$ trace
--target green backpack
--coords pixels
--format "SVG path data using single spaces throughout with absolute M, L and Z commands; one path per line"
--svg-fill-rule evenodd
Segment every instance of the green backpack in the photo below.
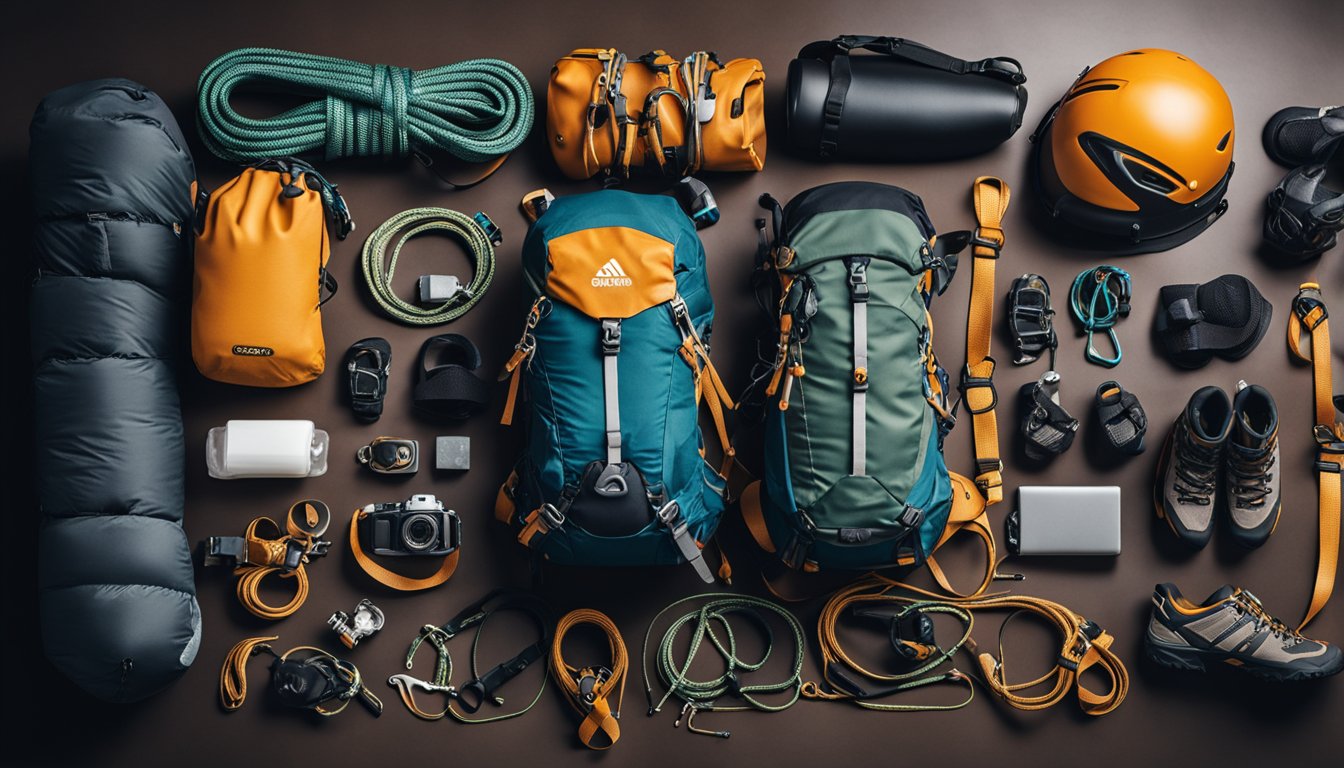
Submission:
M 920 198 L 899 187 L 867 182 L 832 183 L 802 192 L 783 208 L 766 195 L 761 202 L 773 215 L 773 239 L 763 234 L 755 283 L 768 287 L 769 307 L 776 308 L 777 351 L 765 377 L 763 477 L 743 491 L 742 513 L 755 540 L 791 568 L 864 570 L 928 564 L 940 585 L 953 592 L 931 555 L 960 529 L 978 534 L 988 550 L 989 566 L 977 594 L 985 589 L 993 572 L 995 549 L 985 510 L 1001 497 L 1001 469 L 994 426 L 993 359 L 988 357 L 993 295 L 993 266 L 1003 239 L 997 225 L 1008 202 L 1008 189 L 998 179 L 980 179 L 975 190 L 980 229 L 937 237 Z M 962 380 L 963 399 L 974 420 L 980 473 L 975 482 L 947 470 L 942 451 L 943 439 L 954 424 L 956 408 L 948 405 L 948 377 L 934 353 L 929 303 L 945 290 L 956 268 L 956 253 L 973 243 L 975 260 L 968 342 L 968 368 Z

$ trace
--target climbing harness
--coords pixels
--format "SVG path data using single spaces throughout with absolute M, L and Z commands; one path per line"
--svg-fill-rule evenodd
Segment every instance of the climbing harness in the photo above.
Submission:
M 1215 355 L 1227 360 L 1238 360 L 1250 353 L 1261 341 L 1271 322 L 1273 307 L 1248 279 L 1239 275 L 1227 274 L 1203 284 L 1179 284 L 1162 286 L 1159 292 L 1159 307 L 1155 322 L 1155 331 L 1169 359 L 1179 367 L 1191 369 L 1201 367 L 1211 361 Z
M 696 727 L 692 719 L 700 712 L 733 712 L 753 710 L 770 713 L 784 711 L 798 700 L 802 684 L 801 677 L 806 642 L 801 624 L 789 611 L 767 600 L 728 593 L 712 593 L 683 598 L 670 604 L 656 615 L 645 634 L 642 652 L 642 662 L 650 717 L 658 713 L 670 698 L 675 697 L 684 702 L 674 727 L 685 721 L 689 732 L 728 739 L 729 731 L 714 731 Z M 766 615 L 772 613 L 781 618 L 793 634 L 793 658 L 790 676 L 777 682 L 746 684 L 741 675 L 761 671 L 773 652 L 774 632 Z M 651 640 L 654 628 L 669 611 L 691 601 L 705 601 L 698 608 L 678 617 L 669 625 L 656 649 L 654 661 L 659 680 L 667 689 L 655 704 L 649 665 Z M 740 617 L 759 628 L 765 639 L 765 646 L 760 658 L 754 662 L 740 657 L 732 623 L 734 617 Z M 713 679 L 695 680 L 688 676 L 698 654 L 707 641 L 722 657 L 723 673 Z M 683 629 L 689 627 L 690 640 L 686 658 L 679 663 L 675 657 L 677 640 Z M 771 694 L 785 695 L 780 703 L 766 702 L 759 697 Z M 719 704 L 724 697 L 739 699 L 741 704 Z
M 580 742 L 590 749 L 605 750 L 615 745 L 620 736 L 619 720 L 628 663 L 627 650 L 619 630 L 611 619 L 601 612 L 590 609 L 576 609 L 562 617 L 556 625 L 550 653 L 550 672 L 567 696 L 570 703 L 584 718 L 579 727 L 578 734 Z M 579 625 L 591 625 L 601 630 L 607 638 L 611 659 L 609 666 L 595 666 L 575 667 L 568 664 L 563 657 L 563 643 L 568 632 Z M 616 693 L 615 709 L 608 698 L 614 689 Z M 606 744 L 596 741 L 599 732 L 606 737 Z
M 403 673 L 390 676 L 387 682 L 397 690 L 408 710 L 421 719 L 433 721 L 448 716 L 465 724 L 483 724 L 519 717 L 532 709 L 544 693 L 547 682 L 544 672 L 537 693 L 520 709 L 489 716 L 473 717 L 487 700 L 499 708 L 504 706 L 504 699 L 497 694 L 503 686 L 544 657 L 551 633 L 552 617 L 550 609 L 539 597 L 519 590 L 495 589 L 441 626 L 425 625 L 411 643 L 405 659 L 405 670 L 412 670 L 414 656 L 422 644 L 428 642 L 437 652 L 434 676 L 428 681 Z M 481 673 L 479 663 L 481 641 L 487 621 L 496 614 L 511 611 L 523 613 L 533 621 L 537 630 L 537 640 L 509 659 Z M 448 644 L 453 638 L 474 626 L 475 630 L 471 648 L 471 680 L 459 687 L 452 684 L 453 664 Z M 446 695 L 447 701 L 442 710 L 435 712 L 425 711 L 415 700 L 416 689 L 424 693 Z
M 445 208 L 425 207 L 406 210 L 394 215 L 374 230 L 365 242 L 362 252 L 362 269 L 365 282 L 376 303 L 392 318 L 410 325 L 438 325 L 456 320 L 472 308 L 483 297 L 493 277 L 495 269 L 494 244 L 485 227 L 475 217 Z M 427 232 L 445 233 L 459 240 L 467 249 L 473 264 L 472 280 L 464 287 L 454 278 L 442 299 L 429 306 L 417 306 L 397 296 L 391 288 L 399 256 L 404 245 L 411 239 Z M 390 245 L 392 249 L 390 260 L 385 257 Z
M 1114 449 L 1124 454 L 1137 455 L 1145 450 L 1144 439 L 1147 427 L 1147 416 L 1137 397 L 1123 388 L 1114 380 L 1101 383 L 1096 392 L 1095 403 L 1097 419 L 1108 444 Z
M 1132 282 L 1129 273 L 1118 267 L 1104 265 L 1082 271 L 1075 279 L 1070 292 L 1070 308 L 1073 315 L 1080 323 L 1087 336 L 1085 358 L 1090 362 L 1112 369 L 1122 361 L 1122 351 L 1114 327 L 1119 320 L 1129 316 L 1132 291 Z M 1115 355 L 1107 357 L 1097 350 L 1094 343 L 1094 334 L 1104 331 L 1108 336 Z
M 475 59 L 421 71 L 276 49 L 244 48 L 223 54 L 204 69 L 198 83 L 198 123 L 202 140 L 214 155 L 242 164 L 263 158 L 322 151 L 326 159 L 360 156 L 402 157 L 413 155 L 433 171 L 432 151 L 443 151 L 467 163 L 489 163 L 480 178 L 453 188 L 465 188 L 488 178 L 523 141 L 533 126 L 535 105 L 532 92 L 524 75 L 513 65 L 497 59 Z M 270 119 L 253 119 L 237 113 L 229 103 L 236 88 L 254 83 L 287 92 L 320 96 Z
M 242 537 L 209 537 L 203 544 L 203 562 L 205 566 L 230 565 L 238 578 L 236 590 L 239 601 L 252 614 L 264 619 L 275 620 L 287 617 L 297 611 L 307 599 L 309 588 L 306 566 L 312 559 L 326 554 L 331 542 L 320 540 L 330 524 L 331 514 L 326 504 L 316 499 L 305 499 L 292 504 L 287 517 L 285 533 L 281 533 L 280 525 L 268 517 L 253 518 Z M 281 579 L 294 579 L 295 593 L 288 603 L 276 607 L 267 603 L 261 597 L 261 583 L 271 574 L 279 574 Z
M 1307 282 L 1302 284 L 1294 301 L 1288 324 L 1288 345 L 1295 359 L 1312 364 L 1313 376 L 1315 420 L 1313 435 L 1317 444 L 1318 512 L 1319 541 L 1317 570 L 1309 607 L 1297 631 L 1303 630 L 1326 605 L 1333 590 L 1337 567 L 1340 533 L 1341 495 L 1341 474 L 1344 464 L 1344 395 L 1332 397 L 1333 391 L 1328 313 L 1319 283 Z M 1300 340 L 1304 332 L 1310 335 L 1310 353 L 1305 353 Z
M 1124 664 L 1110 649 L 1114 638 L 1092 622 L 1053 601 L 1028 596 L 994 595 L 968 598 L 945 597 L 880 576 L 871 575 L 835 593 L 825 604 L 817 625 L 822 656 L 823 682 L 810 681 L 803 684 L 802 696 L 813 699 L 851 701 L 862 707 L 887 711 L 922 711 L 957 709 L 969 703 L 974 695 L 971 679 L 954 668 L 944 673 L 934 671 L 962 648 L 975 655 L 983 686 L 1015 709 L 1031 711 L 1053 707 L 1073 690 L 1084 713 L 1094 716 L 1106 715 L 1122 703 L 1130 685 Z M 1035 679 L 1022 682 L 1007 681 L 1004 633 L 1010 621 L 1022 614 L 1035 615 L 1058 630 L 1062 641 L 1055 668 Z M 836 626 L 841 616 L 850 609 L 858 615 L 892 621 L 893 645 L 899 658 L 919 666 L 898 674 L 879 673 L 861 666 L 843 649 Z M 909 633 L 900 623 L 909 622 L 911 610 L 925 615 L 942 613 L 957 617 L 964 629 L 958 641 L 944 648 L 928 641 L 932 633 Z M 876 699 L 943 682 L 966 686 L 967 698 L 957 704 L 885 704 Z M 986 611 L 1010 611 L 999 632 L 998 655 L 980 653 L 972 635 L 975 613 Z M 1083 685 L 1082 676 L 1093 668 L 1109 677 L 1110 689 L 1100 694 Z M 1033 695 L 1027 692 L 1049 685 L 1045 692 Z
M 322 716 L 336 715 L 345 709 L 351 700 L 357 698 L 376 717 L 381 715 L 383 707 L 381 700 L 367 688 L 357 667 L 318 648 L 307 646 L 299 646 L 277 655 L 269 643 L 278 640 L 276 636 L 245 638 L 235 645 L 227 655 L 220 674 L 220 698 L 225 711 L 235 711 L 243 705 L 247 692 L 246 664 L 254 656 L 264 652 L 274 657 L 271 667 L 271 689 L 279 701 L 287 706 L 313 711 Z M 308 654 L 303 658 L 293 658 L 297 654 Z
M 1079 423 L 1060 403 L 1059 389 L 1061 376 L 1052 369 L 1043 374 L 1037 381 L 1026 384 L 1020 390 L 1022 420 L 1020 424 L 1020 432 L 1024 440 L 1024 449 L 1028 458 L 1036 462 L 1044 461 L 1065 452 L 1072 444 L 1076 435 Z
M 1044 353 L 1049 352 L 1049 370 L 1054 370 L 1058 338 L 1054 328 L 1053 319 L 1055 313 L 1051 303 L 1050 287 L 1042 275 L 1027 273 L 1013 280 L 1008 296 L 1008 323 L 1016 354 L 1013 362 L 1017 365 L 1025 365 L 1036 361 Z

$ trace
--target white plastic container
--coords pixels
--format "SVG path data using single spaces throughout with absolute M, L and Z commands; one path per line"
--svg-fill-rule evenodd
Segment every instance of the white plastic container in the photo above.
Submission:
M 207 435 L 206 459 L 209 475 L 216 479 L 307 477 L 323 475 L 327 470 L 329 437 L 326 431 L 315 428 L 314 422 L 307 420 L 229 420 L 225 426 L 212 428 Z

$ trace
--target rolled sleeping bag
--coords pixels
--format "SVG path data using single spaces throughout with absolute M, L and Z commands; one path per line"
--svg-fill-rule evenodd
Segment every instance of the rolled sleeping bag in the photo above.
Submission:
M 31 334 L 35 370 L 34 399 L 36 484 L 43 520 L 39 536 L 40 624 L 46 655 L 72 681 L 99 699 L 122 702 L 138 700 L 164 688 L 189 667 L 199 647 L 201 628 L 190 550 L 183 528 L 185 443 L 173 362 L 183 348 L 190 275 L 189 239 L 195 169 L 182 132 L 164 102 L 145 86 L 121 78 L 80 83 L 51 93 L 39 105 L 31 125 L 29 154 L 36 225 L 34 248 L 38 275 L 32 287 Z
M 1026 79 L 1017 60 L 1001 57 L 966 62 L 909 40 L 886 37 L 845 36 L 806 45 L 789 65 L 786 96 L 787 139 L 792 151 L 802 156 L 830 160 L 930 162 L 972 156 L 989 151 L 1011 137 L 1020 127 L 1027 100 Z

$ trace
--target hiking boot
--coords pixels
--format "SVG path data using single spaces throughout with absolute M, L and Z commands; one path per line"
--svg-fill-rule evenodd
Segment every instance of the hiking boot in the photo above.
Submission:
M 1232 406 L 1225 392 L 1216 387 L 1204 387 L 1193 395 L 1168 436 L 1159 461 L 1154 489 L 1154 502 L 1158 516 L 1165 519 L 1179 538 L 1193 548 L 1202 549 L 1211 537 L 1215 494 L 1218 473 L 1232 422 Z
M 1281 165 L 1292 168 L 1312 163 L 1325 163 L 1344 138 L 1344 106 L 1330 107 L 1288 107 L 1280 110 L 1272 116 L 1265 126 L 1262 137 L 1265 150 L 1272 160 Z
M 1241 381 L 1233 403 L 1233 421 L 1227 448 L 1223 490 L 1223 497 L 1231 524 L 1232 537 L 1243 546 L 1253 549 L 1263 544 L 1273 532 L 1280 515 L 1280 457 L 1277 436 L 1278 423 L 1276 405 L 1270 393 L 1262 387 Z
M 1338 673 L 1344 666 L 1344 656 L 1338 646 L 1306 638 L 1266 612 L 1258 599 L 1247 591 L 1226 584 L 1197 606 L 1185 598 L 1173 584 L 1165 583 L 1156 586 L 1152 601 L 1154 605 L 1144 643 L 1146 655 L 1156 663 L 1170 668 L 1205 672 L 1208 662 L 1223 662 L 1270 681 L 1295 681 L 1324 677 Z

